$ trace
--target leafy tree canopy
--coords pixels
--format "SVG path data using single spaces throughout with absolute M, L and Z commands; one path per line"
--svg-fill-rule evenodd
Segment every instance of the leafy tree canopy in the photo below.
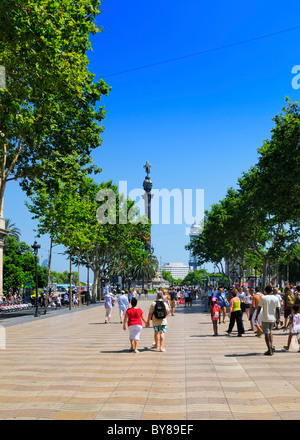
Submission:
M 31 286 L 35 286 L 35 259 L 31 247 L 24 242 L 18 242 L 16 238 L 12 236 L 8 236 L 6 240 L 6 245 L 4 249 L 3 266 L 3 288 L 4 292 L 11 288 L 14 290 L 19 289 L 27 283 L 31 283 Z M 46 270 L 39 265 L 37 265 L 38 275 L 38 281 L 39 287 L 44 287 L 46 284 Z
M 18 179 L 23 189 L 28 190 L 32 181 L 37 177 L 48 179 L 51 174 L 63 178 L 67 168 L 77 161 L 83 166 L 90 162 L 90 152 L 101 144 L 102 120 L 105 114 L 103 107 L 98 106 L 101 95 L 108 95 L 109 88 L 103 80 L 94 83 L 94 76 L 88 69 L 88 59 L 85 53 L 92 48 L 89 39 L 90 35 L 101 31 L 94 21 L 100 12 L 100 0 L 61 1 L 49 0 L 3 0 L 0 4 L 0 64 L 4 66 L 6 71 L 6 89 L 0 91 L 0 125 L 1 129 L 0 144 L 0 202 L 2 202 L 6 184 L 9 180 Z

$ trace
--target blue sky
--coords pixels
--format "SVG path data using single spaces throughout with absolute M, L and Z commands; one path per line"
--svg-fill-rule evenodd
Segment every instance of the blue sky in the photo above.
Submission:
M 90 70 L 96 75 L 96 79 L 104 78 L 112 88 L 109 96 L 102 101 L 107 111 L 102 147 L 92 153 L 94 160 L 103 170 L 96 180 L 128 181 L 128 190 L 141 187 L 145 174 L 143 167 L 147 159 L 151 164 L 151 178 L 155 189 L 204 189 L 205 210 L 225 196 L 228 187 L 235 186 L 240 175 L 258 160 L 257 150 L 269 136 L 273 124 L 272 119 L 284 105 L 286 95 L 293 101 L 300 100 L 300 91 L 292 88 L 292 67 L 300 64 L 300 29 L 282 33 L 242 44 L 238 43 L 299 26 L 300 1 L 279 2 L 275 0 L 243 2 L 239 1 L 191 1 L 165 0 L 155 7 L 153 2 L 109 0 L 102 0 L 102 12 L 97 23 L 103 27 L 103 32 L 91 38 L 93 51 L 89 52 Z M 183 247 L 189 242 L 185 232 L 186 224 L 172 225 L 154 225 L 152 229 L 152 242 L 157 258 L 163 261 L 188 263 L 188 253 Z M 25 197 L 17 185 L 12 183 L 7 188 L 4 207 L 4 216 L 13 220 L 21 230 L 23 239 L 30 244 L 34 241 L 34 224 L 24 204 Z M 53 264 L 53 270 L 68 270 L 68 264 L 60 254 L 64 250 L 57 248 Z M 200 55 L 115 75 L 120 72 L 196 53 L 210 51 Z M 46 236 L 40 239 L 42 245 L 41 259 L 47 257 L 49 241 Z M 229 45 L 234 46 L 211 51 Z

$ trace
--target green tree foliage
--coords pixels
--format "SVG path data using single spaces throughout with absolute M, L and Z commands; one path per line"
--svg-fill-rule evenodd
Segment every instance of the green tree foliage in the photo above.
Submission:
M 298 103 L 293 103 L 287 98 L 287 105 L 282 110 L 273 120 L 275 124 L 271 132 L 272 134 L 270 140 L 265 140 L 262 147 L 258 150 L 260 157 L 257 166 L 259 173 L 256 185 L 257 197 L 259 197 L 263 205 L 271 215 L 276 217 L 282 223 L 293 220 L 299 221 L 300 217 L 300 179 L 299 175 L 300 161 L 300 107 Z
M 118 187 L 111 182 L 96 183 L 92 178 L 84 177 L 80 179 L 73 179 L 57 182 L 58 186 L 57 190 L 51 192 L 47 191 L 46 183 L 40 181 L 38 190 L 31 194 L 32 205 L 28 205 L 30 210 L 38 221 L 38 230 L 40 234 L 49 233 L 54 242 L 62 244 L 69 249 L 75 263 L 89 264 L 94 273 L 93 299 L 100 296 L 101 280 L 117 273 L 123 267 L 128 273 L 129 267 L 143 260 L 145 246 L 149 236 L 150 225 L 140 221 L 134 222 L 134 215 L 137 211 L 132 201 L 123 199 L 118 193 Z M 101 221 L 97 217 L 100 208 L 103 214 Z
M 207 283 L 210 277 L 211 281 L 213 279 L 213 275 L 205 270 L 206 269 L 200 269 L 198 270 L 192 271 L 188 273 L 184 279 L 183 279 L 181 284 L 183 285 L 198 286 L 202 286 L 206 283 Z M 219 281 L 221 278 L 221 274 L 217 273 L 216 275 L 215 273 L 215 281 L 216 281 L 218 277 Z
M 163 270 L 162 271 L 162 278 L 167 281 L 171 284 L 173 284 L 177 281 L 172 277 L 171 272 Z
M 60 284 L 69 284 L 70 280 L 70 273 L 67 271 L 62 272 L 62 273 L 55 271 L 51 271 L 50 274 L 50 281 L 52 285 L 53 283 Z M 72 283 L 76 285 L 78 284 L 78 272 L 73 271 L 72 274 Z
M 5 229 L 9 231 L 8 234 L 9 236 L 13 236 L 17 241 L 19 241 L 21 233 L 20 229 L 18 228 L 17 227 L 15 223 L 10 219 L 5 219 Z
M 155 277 L 157 273 L 158 269 L 158 261 L 156 257 L 147 251 L 144 251 L 144 256 L 140 259 L 136 260 L 132 268 L 132 276 L 134 280 L 141 282 L 151 282 Z
M 300 181 L 298 170 L 300 158 L 300 107 L 296 104 L 291 104 L 288 100 L 288 107 L 283 109 L 284 113 L 274 117 L 275 124 L 270 141 L 264 141 L 263 147 L 258 150 L 260 157 L 257 165 L 253 166 L 238 179 L 238 189 L 229 188 L 224 199 L 213 205 L 205 212 L 204 227 L 202 233 L 187 248 L 192 249 L 201 264 L 209 261 L 215 263 L 225 276 L 224 263 L 227 263 L 228 276 L 234 268 L 238 270 L 241 278 L 245 269 L 257 266 L 263 277 L 263 285 L 266 285 L 267 270 L 269 266 L 281 260 L 292 260 L 294 251 L 299 245 L 300 193 L 299 189 Z
M 89 36 L 100 31 L 95 22 L 96 17 L 100 12 L 100 0 L 61 1 L 49 0 L 3 0 L 0 4 L 0 64 L 4 66 L 6 71 L 6 90 L 0 90 L 0 203 L 2 203 L 6 185 L 9 180 L 18 179 L 23 189 L 28 191 L 31 183 L 37 176 L 46 180 L 51 176 L 63 178 L 66 170 L 76 161 L 83 165 L 90 163 L 90 152 L 101 144 L 102 120 L 105 114 L 103 107 L 97 105 L 102 95 L 107 95 L 109 89 L 103 80 L 94 83 L 94 75 L 89 72 L 86 52 L 91 49 Z
M 35 259 L 31 247 L 24 242 L 18 242 L 16 238 L 12 236 L 8 236 L 6 240 L 6 245 L 4 249 L 3 266 L 3 273 L 4 281 L 3 286 L 4 292 L 11 288 L 14 290 L 19 289 L 27 283 L 29 283 L 33 286 L 35 286 Z M 37 267 L 38 271 L 38 286 L 43 288 L 46 284 L 46 271 L 38 263 Z

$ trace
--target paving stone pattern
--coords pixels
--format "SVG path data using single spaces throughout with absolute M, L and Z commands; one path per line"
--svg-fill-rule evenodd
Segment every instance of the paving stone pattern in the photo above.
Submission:
M 247 331 L 240 339 L 234 331 L 229 337 L 225 332 L 229 323 L 219 325 L 219 337 L 214 338 L 209 313 L 204 313 L 201 304 L 197 303 L 191 308 L 186 308 L 182 305 L 176 309 L 175 317 L 169 316 L 164 353 L 152 349 L 153 328 L 143 328 L 138 353 L 129 353 L 129 333 L 123 331 L 119 319 L 117 306 L 113 311 L 111 324 L 104 324 L 104 304 L 74 311 L 60 311 L 37 318 L 27 317 L 11 322 L 0 319 L 0 324 L 5 326 L 6 336 L 6 349 L 0 350 L 0 419 L 69 420 L 240 420 L 284 420 L 299 419 L 300 403 L 300 353 L 292 349 L 288 352 L 281 351 L 287 340 L 287 333 L 281 330 L 274 332 L 275 354 L 271 357 L 262 355 L 266 349 L 264 339 L 255 337 L 254 333 Z M 147 317 L 151 300 L 143 300 L 138 302 Z M 244 316 L 245 330 L 249 327 Z

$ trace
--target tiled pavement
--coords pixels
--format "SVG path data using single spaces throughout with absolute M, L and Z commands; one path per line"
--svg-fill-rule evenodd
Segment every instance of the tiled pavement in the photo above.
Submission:
M 114 308 L 111 325 L 104 325 L 104 310 L 102 305 L 74 311 L 66 311 L 31 319 L 15 320 L 11 326 L 8 319 L 0 320 L 6 331 L 6 349 L 0 349 L 0 419 L 101 420 L 241 420 L 284 420 L 299 419 L 300 403 L 300 354 L 295 349 L 285 353 L 281 349 L 287 340 L 287 334 L 280 330 L 274 333 L 275 354 L 271 357 L 264 356 L 265 346 L 264 340 L 247 331 L 242 338 L 226 335 L 227 324 L 221 324 L 218 337 L 212 337 L 212 325 L 208 316 L 197 303 L 191 308 L 179 307 L 169 321 L 164 354 L 151 349 L 153 338 L 153 328 L 143 328 L 138 354 L 129 353 L 128 331 L 124 332 L 118 318 L 118 310 Z M 139 304 L 147 317 L 150 301 L 142 299 Z M 245 330 L 249 325 L 244 318 Z

